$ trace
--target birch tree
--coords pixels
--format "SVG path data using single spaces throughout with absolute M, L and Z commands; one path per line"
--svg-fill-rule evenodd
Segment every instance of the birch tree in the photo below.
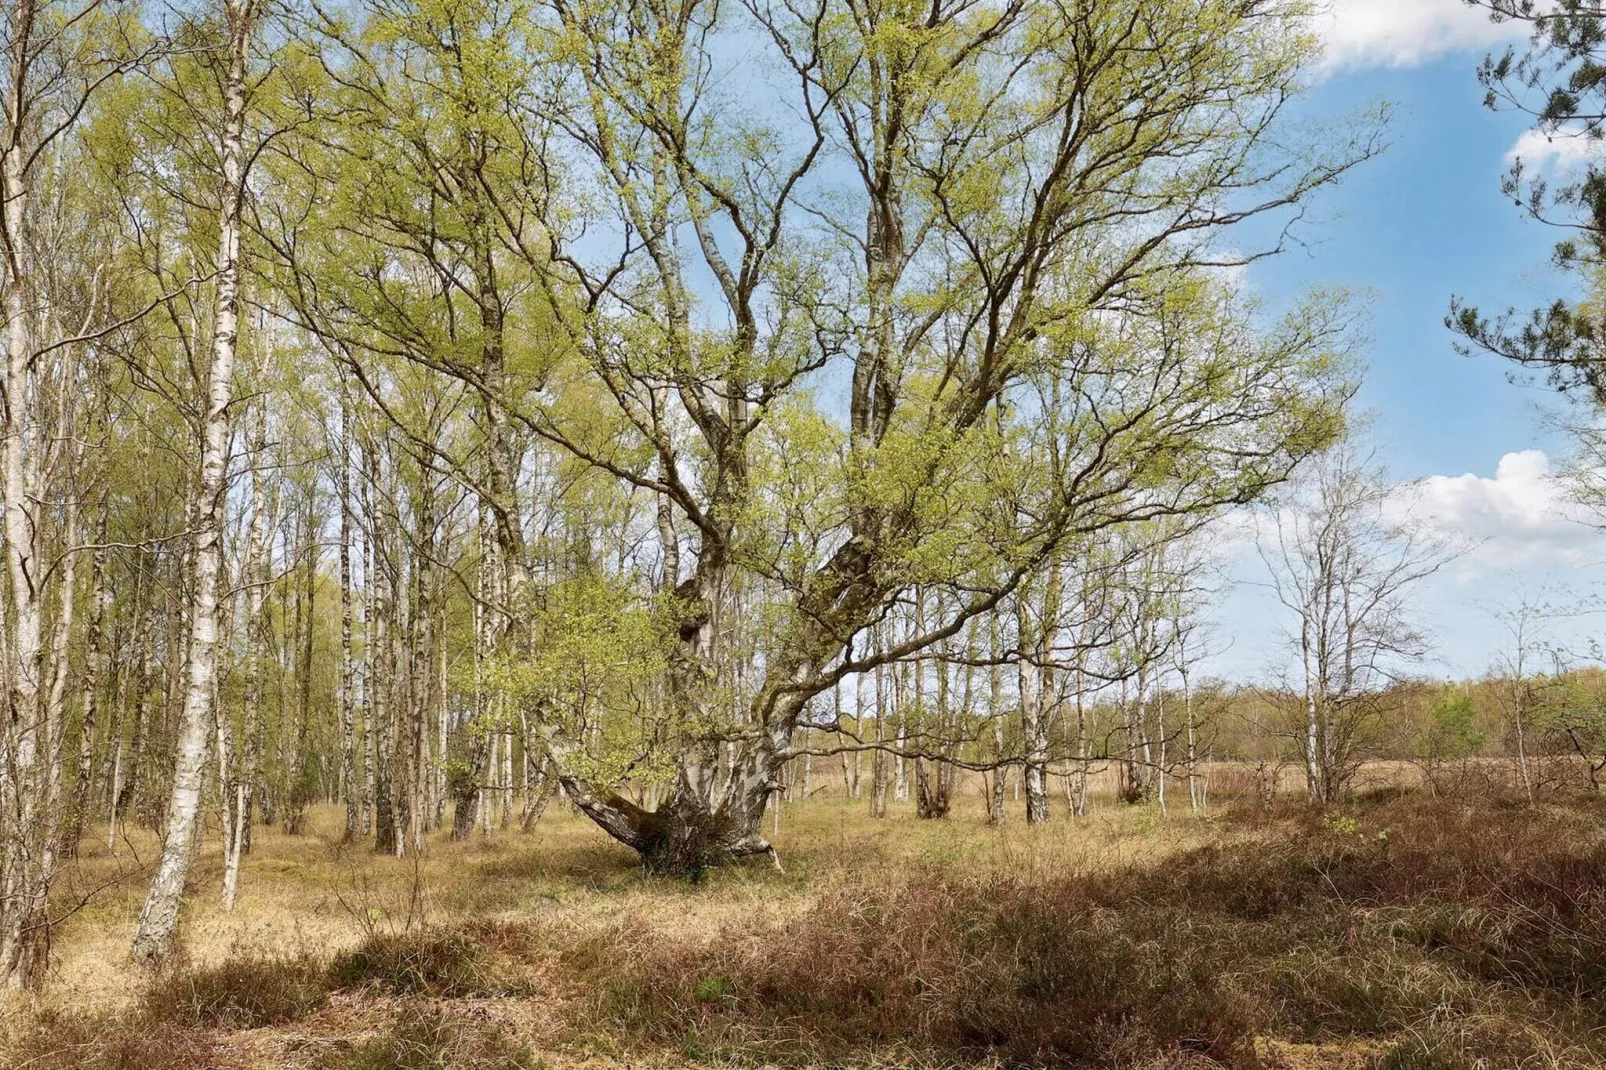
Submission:
M 164 846 L 133 937 L 132 956 L 140 965 L 156 965 L 171 953 L 184 887 L 191 861 L 213 711 L 223 515 L 227 485 L 234 368 L 239 336 L 242 219 L 246 188 L 245 126 L 248 101 L 248 67 L 257 8 L 254 0 L 223 0 L 223 108 L 219 130 L 219 210 L 212 347 L 204 384 L 205 405 L 198 427 L 200 442 L 199 472 L 190 505 L 193 563 L 193 593 L 187 649 L 187 680 Z
M 5 383 L 0 399 L 0 492 L 5 570 L 0 631 L 6 698 L 0 757 L 0 976 L 10 988 L 41 980 L 51 939 L 50 897 L 61 852 L 65 811 L 62 768 L 79 561 L 100 518 L 85 515 L 84 494 L 91 484 L 82 445 L 89 399 L 105 395 L 98 344 L 120 324 L 112 303 L 117 245 L 96 213 L 88 185 L 73 183 L 73 172 L 83 166 L 85 117 L 98 95 L 143 60 L 148 50 L 132 16 L 95 0 L 77 4 L 26 0 L 5 6 L 0 81 L 0 298 L 6 333 Z
M 1313 475 L 1302 500 L 1274 515 L 1272 532 L 1260 547 L 1269 569 L 1271 590 L 1292 620 L 1291 640 L 1297 659 L 1297 682 L 1287 690 L 1298 697 L 1299 713 L 1291 716 L 1297 748 L 1305 768 L 1307 793 L 1312 802 L 1330 802 L 1342 796 L 1374 746 L 1379 721 L 1387 714 L 1388 690 L 1403 670 L 1427 653 L 1426 637 L 1411 623 L 1406 597 L 1413 587 L 1437 571 L 1449 558 L 1448 548 L 1408 521 L 1390 513 L 1392 489 L 1384 474 L 1358 446 L 1345 442 L 1325 455 Z

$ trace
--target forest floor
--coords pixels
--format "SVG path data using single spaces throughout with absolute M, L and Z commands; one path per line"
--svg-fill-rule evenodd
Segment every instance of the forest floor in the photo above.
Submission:
M 147 836 L 121 842 L 115 855 L 90 835 L 61 895 L 64 908 L 98 888 L 56 931 L 56 967 L 41 994 L 13 997 L 5 1008 L 0 1065 L 19 1068 L 489 1068 L 1163 1066 L 1417 1068 L 1606 1066 L 1606 803 L 1586 797 L 1531 806 L 1394 791 L 1326 812 L 1288 802 L 1191 812 L 1103 806 L 1085 821 L 989 828 L 974 797 L 944 821 L 919 821 L 905 808 L 873 821 L 861 802 L 821 799 L 786 807 L 775 838 L 785 872 L 760 862 L 715 871 L 700 885 L 643 874 L 633 855 L 557 803 L 532 835 L 509 830 L 455 845 L 433 833 L 420 859 L 379 858 L 338 845 L 342 810 L 319 808 L 302 836 L 258 829 L 233 912 L 220 907 L 221 853 L 211 840 L 194 869 L 185 906 L 182 962 L 151 978 L 128 965 L 127 946 L 156 844 Z

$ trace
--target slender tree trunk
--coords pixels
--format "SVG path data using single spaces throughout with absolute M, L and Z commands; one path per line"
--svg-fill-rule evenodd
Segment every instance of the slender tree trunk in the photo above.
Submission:
M 14 926 L 7 927 L 3 957 L 11 982 L 33 986 L 41 980 L 47 967 L 53 923 L 48 898 L 53 885 L 60 840 L 59 812 L 67 682 L 69 674 L 69 640 L 75 613 L 76 571 L 77 554 L 69 554 L 63 562 L 59 584 L 57 612 L 51 629 L 50 646 L 51 681 L 45 697 L 42 729 L 38 743 L 43 759 L 36 758 L 33 777 L 20 783 L 21 789 L 36 793 L 31 818 L 24 826 L 28 834 L 11 848 L 25 852 L 22 881 L 10 889 Z M 67 547 L 79 542 L 76 487 L 68 490 L 61 541 Z M 71 399 L 63 392 L 54 436 L 56 443 L 71 442 Z
M 1307 789 L 1310 800 L 1317 803 L 1325 801 L 1325 783 L 1322 767 L 1322 745 L 1320 735 L 1320 722 L 1315 671 L 1312 665 L 1312 655 L 1308 633 L 1303 640 L 1303 662 L 1305 677 L 1305 711 L 1306 717 L 1304 746 L 1307 778 Z
M 211 719 L 222 523 L 226 489 L 230 407 L 237 340 L 240 272 L 239 251 L 244 183 L 242 149 L 246 102 L 246 67 L 251 35 L 252 0 L 224 0 L 229 43 L 222 145 L 221 212 L 214 336 L 202 430 L 201 470 L 191 511 L 194 528 L 194 589 L 188 648 L 188 681 L 179 742 L 178 760 L 168 812 L 167 833 L 157 871 L 139 918 L 131 951 L 136 962 L 149 966 L 166 958 L 171 951 L 186 877 L 191 861 Z
M 1017 600 L 1019 644 L 1024 652 L 1028 647 L 1028 636 L 1032 637 L 1031 647 L 1037 655 L 1038 664 L 1035 668 L 1023 658 L 1018 667 L 1018 681 L 1023 737 L 1026 749 L 1023 771 L 1023 784 L 1026 795 L 1026 815 L 1028 826 L 1048 821 L 1047 787 L 1045 774 L 1047 741 L 1045 709 L 1047 696 L 1045 690 L 1051 677 L 1049 668 L 1042 660 L 1049 638 L 1051 616 L 1050 599 L 1057 585 L 1051 581 L 1044 595 L 1043 614 L 1036 633 L 1032 632 L 1027 599 L 1023 596 Z
M 1183 690 L 1184 712 L 1186 727 L 1186 753 L 1190 808 L 1196 810 L 1201 808 L 1204 804 L 1198 769 L 1198 729 L 1189 670 L 1184 666 L 1180 673 Z
M 442 828 L 448 794 L 447 771 L 449 748 L 450 721 L 446 631 L 447 624 L 445 598 L 438 598 L 436 602 L 436 615 L 433 674 L 435 700 L 432 705 L 434 711 L 435 755 L 432 763 L 431 790 L 433 794 L 431 828 Z
M 1157 759 L 1154 770 L 1156 789 L 1155 793 L 1157 802 L 1162 815 L 1167 813 L 1166 789 L 1168 777 L 1166 756 L 1168 736 L 1165 713 L 1165 697 L 1163 689 L 1157 688 L 1154 706 L 1156 718 L 1156 743 Z
M 806 801 L 810 796 L 812 789 L 812 729 L 806 726 L 803 731 L 803 746 L 805 751 L 801 773 L 801 799 Z
M 1005 745 L 1002 666 L 1000 661 L 1001 647 L 997 613 L 989 615 L 989 716 L 993 731 L 993 767 L 990 785 L 988 819 L 990 824 L 1001 825 L 1006 821 L 1006 787 L 1008 767 L 1005 761 Z
M 111 790 L 108 806 L 108 851 L 114 851 L 119 816 L 125 810 L 132 792 L 125 780 L 125 770 L 137 770 L 137 757 L 143 724 L 147 683 L 147 629 L 145 625 L 145 571 L 143 557 L 136 556 L 133 597 L 129 617 L 132 627 L 132 665 L 124 671 L 119 688 L 119 721 L 125 719 L 129 710 L 132 714 L 131 737 L 125 746 L 123 725 L 118 725 Z
M 1079 678 L 1075 704 L 1077 743 L 1077 756 L 1073 779 L 1071 806 L 1073 816 L 1079 818 L 1087 815 L 1091 758 L 1091 742 L 1088 727 L 1084 690 L 1085 684 Z
M 1529 767 L 1525 729 L 1525 719 L 1527 695 L 1527 683 L 1522 670 L 1522 660 L 1520 654 L 1516 670 L 1513 676 L 1512 689 L 1512 697 L 1517 749 L 1517 763 L 1520 781 L 1523 787 L 1526 800 L 1531 806 L 1534 801 L 1534 787 Z
M 851 774 L 850 757 L 847 750 L 843 750 L 839 755 L 844 788 L 844 799 L 854 798 L 855 788 Z M 840 679 L 832 689 L 833 701 L 833 724 L 839 728 L 843 723 L 844 716 L 843 701 L 843 683 Z
M 374 648 L 375 672 L 372 688 L 374 731 L 373 757 L 375 853 L 395 854 L 401 842 L 397 832 L 392 783 L 395 758 L 392 734 L 391 700 L 394 654 L 390 633 L 392 598 L 391 568 L 384 560 L 384 526 L 376 512 L 376 555 L 381 557 L 376 568 L 371 613 L 371 642 Z
M 415 544 L 420 548 L 415 558 L 407 645 L 409 689 L 407 748 L 408 795 L 406 832 L 415 851 L 422 851 L 424 829 L 430 810 L 428 799 L 428 756 L 432 725 L 434 661 L 433 560 L 436 552 L 434 529 L 436 523 L 433 487 L 427 469 L 420 465 L 422 489 L 417 502 Z
M 862 672 L 855 676 L 855 738 L 862 742 L 864 738 L 864 718 L 866 678 Z M 864 784 L 863 770 L 864 760 L 864 751 L 861 746 L 853 752 L 852 799 L 857 800 L 862 797 Z
M 905 702 L 905 676 L 912 671 L 918 671 L 918 663 L 914 666 L 896 665 L 891 670 L 890 706 L 897 711 L 897 727 L 895 736 L 897 752 L 894 758 L 894 781 L 893 798 L 900 802 L 906 800 L 910 795 L 907 763 L 905 752 L 907 748 L 909 716 L 910 712 Z
M 478 787 L 479 796 L 476 809 L 480 831 L 483 837 L 490 837 L 493 823 L 492 814 L 494 801 L 491 797 L 488 785 L 482 782 Z M 487 770 L 494 770 L 498 763 L 500 738 L 498 733 L 486 731 L 486 748 L 487 758 L 485 764 Z
M 875 741 L 877 746 L 872 755 L 872 776 L 870 802 L 870 813 L 873 818 L 885 818 L 890 780 L 887 755 L 880 745 L 886 741 L 885 731 L 888 705 L 884 667 L 878 664 L 874 671 L 875 675 L 874 683 L 876 707 L 875 714 Z
M 4 870 L 0 874 L 0 972 L 9 988 L 33 984 L 33 949 L 43 937 L 35 911 L 45 892 L 36 886 L 41 875 L 30 859 L 39 850 L 41 751 L 47 743 L 42 715 L 44 580 L 44 518 L 38 494 L 38 422 L 45 404 L 36 371 L 36 304 L 26 235 L 29 227 L 25 94 L 36 8 L 30 0 L 12 4 L 8 28 L 9 76 L 3 168 L 5 263 L 4 296 L 7 343 L 4 437 L 0 447 L 0 494 L 4 500 L 4 538 L 11 604 L 6 667 L 9 705 L 5 743 L 6 769 L 0 808 L 6 819 Z
M 350 461 L 352 420 L 349 401 L 343 388 L 340 400 L 340 455 L 338 469 L 340 522 L 339 545 L 340 634 L 341 657 L 338 701 L 341 736 L 341 783 L 346 812 L 343 839 L 350 843 L 360 835 L 362 793 L 357 774 L 354 711 L 355 670 L 353 658 L 353 624 L 351 556 L 352 534 L 351 526 L 352 512 Z
M 375 515 L 369 482 L 373 474 L 366 449 L 362 454 L 364 476 L 360 498 L 364 506 L 364 553 L 363 620 L 364 656 L 362 710 L 362 743 L 364 759 L 362 807 L 364 837 L 374 834 L 377 804 L 376 773 L 378 750 L 376 735 L 375 697 L 379 686 L 377 645 L 374 634 L 376 577 L 375 556 L 376 552 Z
M 100 691 L 105 670 L 105 660 L 102 645 L 106 614 L 111 600 L 110 587 L 106 581 L 108 508 L 103 497 L 99 504 L 95 535 L 96 549 L 92 551 L 90 590 L 89 594 L 91 609 L 85 636 L 86 650 L 81 696 L 81 712 L 77 766 L 72 799 L 62 843 L 63 853 L 70 857 L 76 856 L 89 808 L 90 797 L 95 779 L 94 761 L 96 750 Z
M 236 791 L 239 780 L 237 772 L 231 775 L 231 758 L 237 767 L 240 760 L 238 754 L 232 754 L 230 718 L 219 701 L 214 689 L 214 714 L 216 729 L 216 751 L 217 781 L 220 799 L 220 819 L 224 865 L 224 875 L 221 898 L 225 911 L 232 911 L 237 893 L 239 854 L 238 822 L 235 818 L 235 805 L 241 794 Z M 226 649 L 227 643 L 220 640 L 220 645 Z
M 232 781 L 222 775 L 219 782 L 225 803 L 222 901 L 225 911 L 231 911 L 238 895 L 240 867 L 250 844 L 252 815 L 260 770 L 263 741 L 267 732 L 263 656 L 273 641 L 271 624 L 264 612 L 266 589 L 272 574 L 269 528 L 269 500 L 265 475 L 267 441 L 266 406 L 254 405 L 248 450 L 252 460 L 252 491 L 241 573 L 244 582 L 246 699 L 241 718 L 241 737 L 236 748 Z M 220 754 L 219 769 L 222 774 L 229 764 Z M 220 745 L 225 741 L 220 731 Z
M 296 719 L 285 770 L 287 786 L 284 826 L 287 835 L 300 835 L 313 788 L 307 771 L 308 741 L 311 724 L 311 682 L 313 669 L 318 549 L 317 528 L 312 497 L 310 490 L 301 527 L 302 556 L 301 579 L 296 595 L 295 626 L 292 632 L 296 644 Z

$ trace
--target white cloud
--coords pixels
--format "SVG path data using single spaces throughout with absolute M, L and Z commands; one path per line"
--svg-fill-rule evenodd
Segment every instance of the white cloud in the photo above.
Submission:
M 1606 535 L 1578 520 L 1588 514 L 1572 503 L 1548 456 L 1538 449 L 1504 454 L 1491 477 L 1474 474 L 1436 476 L 1395 486 L 1386 508 L 1390 520 L 1416 519 L 1453 546 L 1469 551 L 1410 593 L 1412 618 L 1435 642 L 1434 658 L 1420 667 L 1422 672 L 1460 677 L 1480 674 L 1509 643 L 1509 637 L 1492 611 L 1536 597 L 1559 606 L 1606 604 L 1596 592 L 1606 558 Z M 1239 680 L 1267 678 L 1287 654 L 1287 614 L 1265 588 L 1265 566 L 1254 551 L 1255 515 L 1243 510 L 1230 516 L 1211 540 L 1221 556 L 1225 589 L 1210 607 L 1222 646 L 1211 658 L 1208 671 Z M 1560 617 L 1549 624 L 1548 640 L 1582 651 L 1601 635 L 1602 615 Z M 1266 513 L 1260 513 L 1262 539 L 1266 534 Z
M 1524 27 L 1520 24 L 1491 22 L 1485 10 L 1469 6 L 1462 0 L 1330 0 L 1329 6 L 1316 17 L 1316 29 L 1327 46 L 1323 64 L 1328 70 L 1349 70 L 1373 67 L 1406 67 L 1424 64 L 1452 53 L 1484 50 L 1523 37 Z
M 1503 455 L 1492 479 L 1470 473 L 1457 476 L 1435 476 L 1399 488 L 1395 506 L 1451 540 L 1476 547 L 1475 556 L 1491 562 L 1531 564 L 1543 559 L 1582 563 L 1599 559 L 1606 547 L 1606 538 L 1583 521 L 1583 512 L 1571 502 L 1544 452 L 1532 449 Z
M 1565 128 L 1548 134 L 1532 128 L 1524 131 L 1506 155 L 1508 163 L 1520 158 L 1529 172 L 1566 171 L 1578 166 L 1589 159 L 1601 155 L 1603 147 L 1599 139 L 1590 137 L 1575 129 Z

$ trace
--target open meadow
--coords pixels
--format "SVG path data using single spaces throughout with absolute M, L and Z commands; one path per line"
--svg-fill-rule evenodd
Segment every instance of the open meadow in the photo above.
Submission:
M 340 847 L 341 812 L 320 806 L 302 836 L 259 829 L 232 913 L 217 904 L 222 865 L 213 839 L 194 864 L 177 961 L 150 977 L 131 965 L 126 946 L 144 888 L 137 876 L 102 891 L 58 929 L 54 972 L 41 991 L 7 1007 L 5 1065 L 26 1068 L 414 1068 L 808 1066 L 1373 1067 L 1600 1066 L 1606 1049 L 1606 803 L 1581 797 L 1528 806 L 1391 789 L 1327 811 L 1288 798 L 1269 808 L 1244 802 L 1203 813 L 1120 807 L 1039 827 L 987 827 L 980 798 L 966 797 L 948 820 L 920 821 L 903 805 L 874 821 L 861 802 L 824 798 L 785 807 L 775 839 L 785 871 L 761 861 L 711 871 L 702 883 L 645 874 L 635 855 L 559 804 L 527 836 L 512 830 L 455 844 L 434 834 L 420 858 L 398 860 Z M 69 885 L 101 884 L 149 855 L 154 841 L 136 836 L 112 854 L 87 846 Z

